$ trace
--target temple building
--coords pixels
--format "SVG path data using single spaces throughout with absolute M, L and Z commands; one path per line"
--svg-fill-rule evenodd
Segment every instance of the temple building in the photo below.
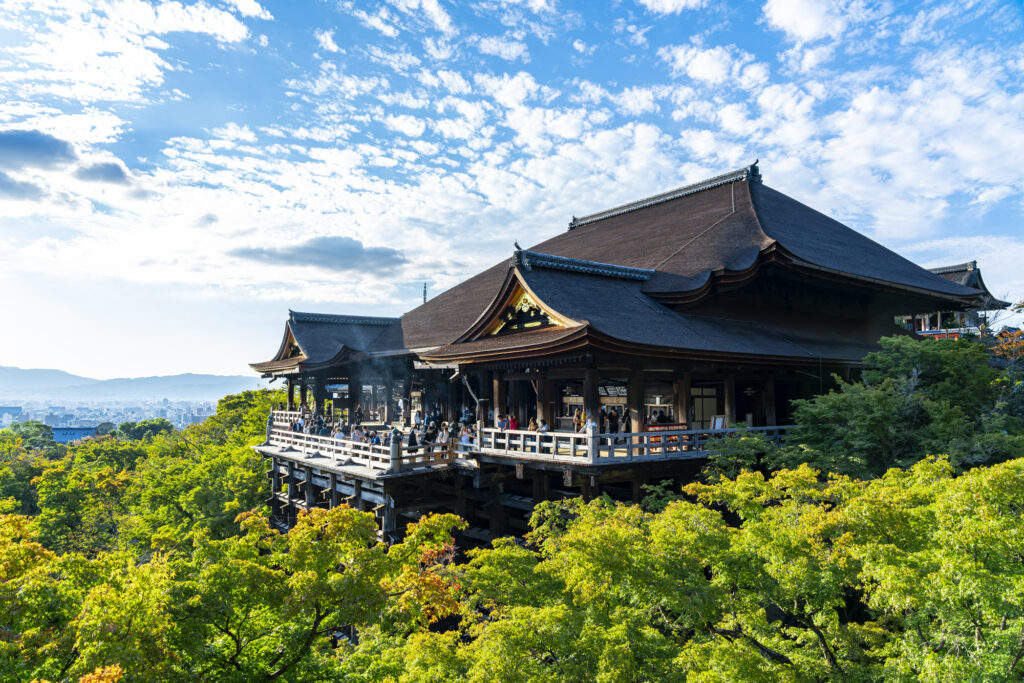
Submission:
M 452 509 L 493 535 L 518 532 L 535 501 L 561 496 L 598 494 L 637 499 L 644 481 L 693 476 L 708 432 L 739 423 L 778 435 L 789 421 L 790 401 L 828 390 L 833 373 L 849 377 L 882 336 L 910 332 L 898 321 L 921 311 L 969 312 L 1006 303 L 994 300 L 979 280 L 959 281 L 924 269 L 857 232 L 762 183 L 757 164 L 708 180 L 571 220 L 567 229 L 528 249 L 516 247 L 506 259 L 397 318 L 290 312 L 277 354 L 252 369 L 288 384 L 289 406 L 275 415 L 260 452 L 273 459 L 274 514 L 284 520 L 298 508 L 346 501 L 379 511 L 385 535 L 400 533 L 401 515 L 411 518 L 428 509 Z M 453 421 L 470 412 L 479 432 L 474 442 L 450 448 L 362 452 L 287 428 L 300 405 L 338 420 L 358 409 L 382 425 L 403 424 L 429 412 Z M 541 438 L 524 431 L 529 417 L 545 420 L 552 434 Z M 599 428 L 578 435 L 576 413 L 594 416 Z M 518 417 L 521 430 L 498 430 L 494 421 L 507 413 Z M 601 416 L 614 414 L 615 436 L 608 435 Z
M 974 308 L 964 310 L 934 311 L 899 317 L 898 321 L 908 329 L 914 331 L 923 336 L 935 338 L 958 338 L 968 335 L 980 336 L 989 326 L 989 312 L 1007 308 L 1011 303 L 995 298 L 987 289 L 976 261 L 928 269 L 932 272 L 952 282 L 983 292 L 983 296 L 978 298 Z

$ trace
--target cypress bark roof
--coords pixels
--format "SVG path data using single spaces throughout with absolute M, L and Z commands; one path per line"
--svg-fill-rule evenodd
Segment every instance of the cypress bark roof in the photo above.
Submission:
M 358 352 L 370 350 L 382 335 L 397 325 L 399 319 L 395 318 L 308 313 L 289 311 L 289 317 L 281 345 L 274 358 L 266 362 L 249 364 L 254 370 L 264 372 L 306 369 L 328 364 L 342 357 L 348 352 Z
M 991 297 L 984 286 L 927 271 L 863 235 L 785 195 L 762 184 L 756 165 L 571 221 L 569 229 L 456 285 L 398 319 L 292 314 L 288 328 L 307 357 L 303 367 L 339 360 L 346 350 L 380 352 L 408 350 L 427 358 L 454 358 L 474 351 L 485 355 L 543 346 L 562 349 L 581 340 L 611 348 L 617 343 L 701 353 L 857 360 L 872 347 L 863 321 L 829 320 L 827 325 L 802 317 L 765 324 L 678 313 L 658 301 L 693 302 L 708 294 L 718 280 L 734 283 L 754 276 L 761 264 L 772 260 L 803 271 L 826 274 L 832 279 L 934 303 L 941 309 L 963 308 Z M 554 312 L 578 325 L 479 340 L 467 335 L 485 311 L 494 309 L 498 292 L 507 287 L 510 270 Z M 258 371 L 283 364 L 287 337 L 274 361 L 252 365 Z
M 981 292 L 931 273 L 854 230 L 761 183 L 756 165 L 709 180 L 574 220 L 568 230 L 522 252 L 653 271 L 643 282 L 642 292 L 658 298 L 699 291 L 717 274 L 751 271 L 764 255 L 774 250 L 796 265 L 860 282 L 945 301 L 951 307 L 962 307 L 965 301 L 977 298 Z M 425 349 L 446 345 L 459 337 L 489 304 L 491 297 L 504 280 L 511 262 L 504 261 L 469 279 L 402 316 L 401 334 L 406 349 Z M 565 316 L 576 317 L 573 310 L 560 310 Z
M 981 272 L 977 265 L 977 261 L 971 261 L 965 263 L 928 269 L 929 271 L 945 279 L 960 285 L 982 291 L 984 295 L 979 301 L 978 310 L 994 310 L 1004 308 L 1010 305 L 1010 302 L 1002 301 L 993 296 L 986 286 L 982 278 Z

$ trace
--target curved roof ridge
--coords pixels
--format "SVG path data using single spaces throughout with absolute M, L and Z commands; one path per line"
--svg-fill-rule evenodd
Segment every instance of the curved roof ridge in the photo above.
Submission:
M 387 326 L 393 324 L 400 318 L 388 317 L 360 316 L 337 314 L 331 314 L 300 312 L 289 310 L 289 321 L 295 322 L 334 323 L 338 324 L 363 325 L 374 325 Z
M 560 256 L 525 250 L 516 250 L 512 266 L 520 265 L 528 271 L 534 268 L 550 269 L 631 280 L 646 281 L 657 271 L 650 269 L 632 267 Z
M 862 280 L 893 285 L 911 290 L 963 299 L 978 296 L 978 290 L 962 286 L 925 269 L 860 232 L 817 210 L 762 183 L 749 185 L 754 212 L 762 231 L 786 252 L 810 267 Z
M 573 217 L 569 224 L 569 230 L 598 221 L 652 206 L 733 182 L 753 180 L 759 182 L 761 178 L 757 159 L 753 164 L 733 171 L 692 184 L 581 217 Z
M 977 269 L 977 264 L 976 260 L 963 263 L 947 266 L 931 268 L 926 269 L 936 274 L 943 274 L 967 271 L 972 271 Z

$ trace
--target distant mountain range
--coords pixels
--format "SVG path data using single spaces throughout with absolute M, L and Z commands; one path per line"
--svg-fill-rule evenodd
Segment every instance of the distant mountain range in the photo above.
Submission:
M 147 400 L 216 400 L 226 395 L 267 386 L 255 376 L 228 376 L 190 373 L 176 375 L 100 380 L 74 375 L 60 370 L 46 369 L 25 369 L 0 365 L 0 401 L 52 399 L 114 401 Z

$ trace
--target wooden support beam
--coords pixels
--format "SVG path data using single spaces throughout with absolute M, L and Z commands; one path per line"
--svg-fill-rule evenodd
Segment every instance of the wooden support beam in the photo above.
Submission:
M 735 406 L 735 373 L 729 373 L 724 382 L 724 407 L 727 427 L 731 427 L 736 421 Z
M 630 422 L 629 431 L 636 433 L 644 431 L 643 424 L 644 378 L 642 370 L 635 370 L 629 374 L 627 389 L 627 407 L 630 418 Z
M 390 543 L 396 540 L 397 524 L 397 518 L 394 501 L 390 496 L 386 496 L 383 511 L 383 517 L 381 526 L 381 530 L 385 541 Z
M 765 380 L 764 389 L 764 412 L 767 426 L 773 426 L 777 425 L 776 405 L 775 378 L 775 374 L 771 372 Z
M 492 385 L 493 405 L 495 413 L 494 418 L 495 423 L 503 417 L 507 412 L 507 393 L 505 383 L 505 379 L 500 372 L 494 371 L 492 379 Z M 489 425 L 490 428 L 496 425 L 494 424 Z
M 677 423 L 684 423 L 689 425 L 690 419 L 691 388 L 692 382 L 692 373 L 688 371 L 682 374 L 674 383 L 674 410 L 675 414 L 674 421 Z
M 338 506 L 339 500 L 339 492 L 337 486 L 337 474 L 333 472 L 329 474 L 329 505 L 332 509 Z
M 272 497 L 271 508 L 271 516 L 279 516 L 281 512 L 281 503 L 277 495 L 281 492 L 281 482 L 280 463 L 277 457 L 272 457 L 271 462 L 272 466 L 270 472 Z
M 355 507 L 357 510 L 364 511 L 366 510 L 366 502 L 363 497 L 362 482 L 357 479 L 353 481 L 353 485 L 355 500 Z
M 593 367 L 584 368 L 583 385 L 584 421 L 588 416 L 597 422 L 600 409 L 598 386 L 598 373 L 597 368 Z
M 313 483 L 313 479 L 312 468 L 307 465 L 304 469 L 304 480 L 305 506 L 308 511 L 316 507 L 315 490 Z

